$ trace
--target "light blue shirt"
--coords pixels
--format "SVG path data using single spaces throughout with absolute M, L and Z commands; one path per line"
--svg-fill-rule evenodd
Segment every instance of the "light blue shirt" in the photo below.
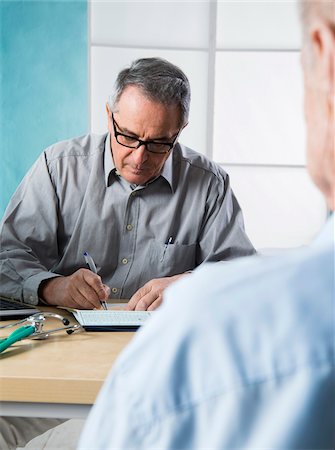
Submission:
M 207 264 L 168 289 L 163 305 L 140 331 L 119 359 L 107 380 L 89 417 L 79 445 L 80 450 L 93 449 L 221 449 L 326 449 L 335 448 L 334 300 L 334 218 L 330 218 L 320 237 L 308 248 L 293 251 L 279 257 L 252 256 L 227 264 Z

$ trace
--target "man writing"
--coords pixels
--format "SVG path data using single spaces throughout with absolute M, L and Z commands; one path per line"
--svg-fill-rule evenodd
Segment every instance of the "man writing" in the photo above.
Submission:
M 230 187 L 228 176 L 220 167 L 199 154 L 178 143 L 178 137 L 188 122 L 190 95 L 189 81 L 181 70 L 167 61 L 156 58 L 138 60 L 119 74 L 113 99 L 106 107 L 109 133 L 103 136 L 90 135 L 56 144 L 44 152 L 22 182 L 7 208 L 1 227 L 0 266 L 2 294 L 36 305 L 40 298 L 45 304 L 84 308 L 100 308 L 100 301 L 109 298 L 129 298 L 128 309 L 154 309 L 161 303 L 163 290 L 171 283 L 206 261 L 217 261 L 252 254 L 254 250 L 244 231 L 242 213 Z M 85 268 L 83 252 L 88 252 L 96 263 L 98 275 Z

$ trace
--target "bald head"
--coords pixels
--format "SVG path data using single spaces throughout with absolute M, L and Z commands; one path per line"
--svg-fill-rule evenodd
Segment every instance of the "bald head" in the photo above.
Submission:
M 319 0 L 315 1 L 305 0 L 300 0 L 300 8 L 301 16 L 303 27 L 307 31 L 312 20 L 316 18 L 320 18 L 327 22 L 331 26 L 335 27 L 335 0 Z
M 303 46 L 302 57 L 304 73 L 305 101 L 305 115 L 307 126 L 307 165 L 309 173 L 316 184 L 324 195 L 330 210 L 335 210 L 335 118 L 334 110 L 335 106 L 335 0 L 321 0 L 317 1 L 300 1 L 303 26 Z

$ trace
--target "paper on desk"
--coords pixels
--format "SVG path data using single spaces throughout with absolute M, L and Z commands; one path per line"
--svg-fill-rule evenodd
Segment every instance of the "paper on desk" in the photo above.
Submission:
M 153 313 L 152 311 L 137 311 L 115 310 L 76 310 L 72 312 L 76 319 L 82 326 L 97 327 L 139 327 L 145 323 Z

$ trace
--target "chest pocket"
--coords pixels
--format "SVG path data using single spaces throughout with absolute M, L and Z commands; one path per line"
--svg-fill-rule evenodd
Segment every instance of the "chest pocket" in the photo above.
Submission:
M 148 256 L 147 260 L 150 267 L 149 271 L 152 275 L 150 279 L 173 275 L 182 273 L 188 270 L 192 270 L 195 268 L 196 254 L 196 243 L 186 245 L 176 244 L 172 244 L 166 245 L 153 240 L 150 243 L 148 250 Z M 144 271 L 148 272 L 148 268 Z

